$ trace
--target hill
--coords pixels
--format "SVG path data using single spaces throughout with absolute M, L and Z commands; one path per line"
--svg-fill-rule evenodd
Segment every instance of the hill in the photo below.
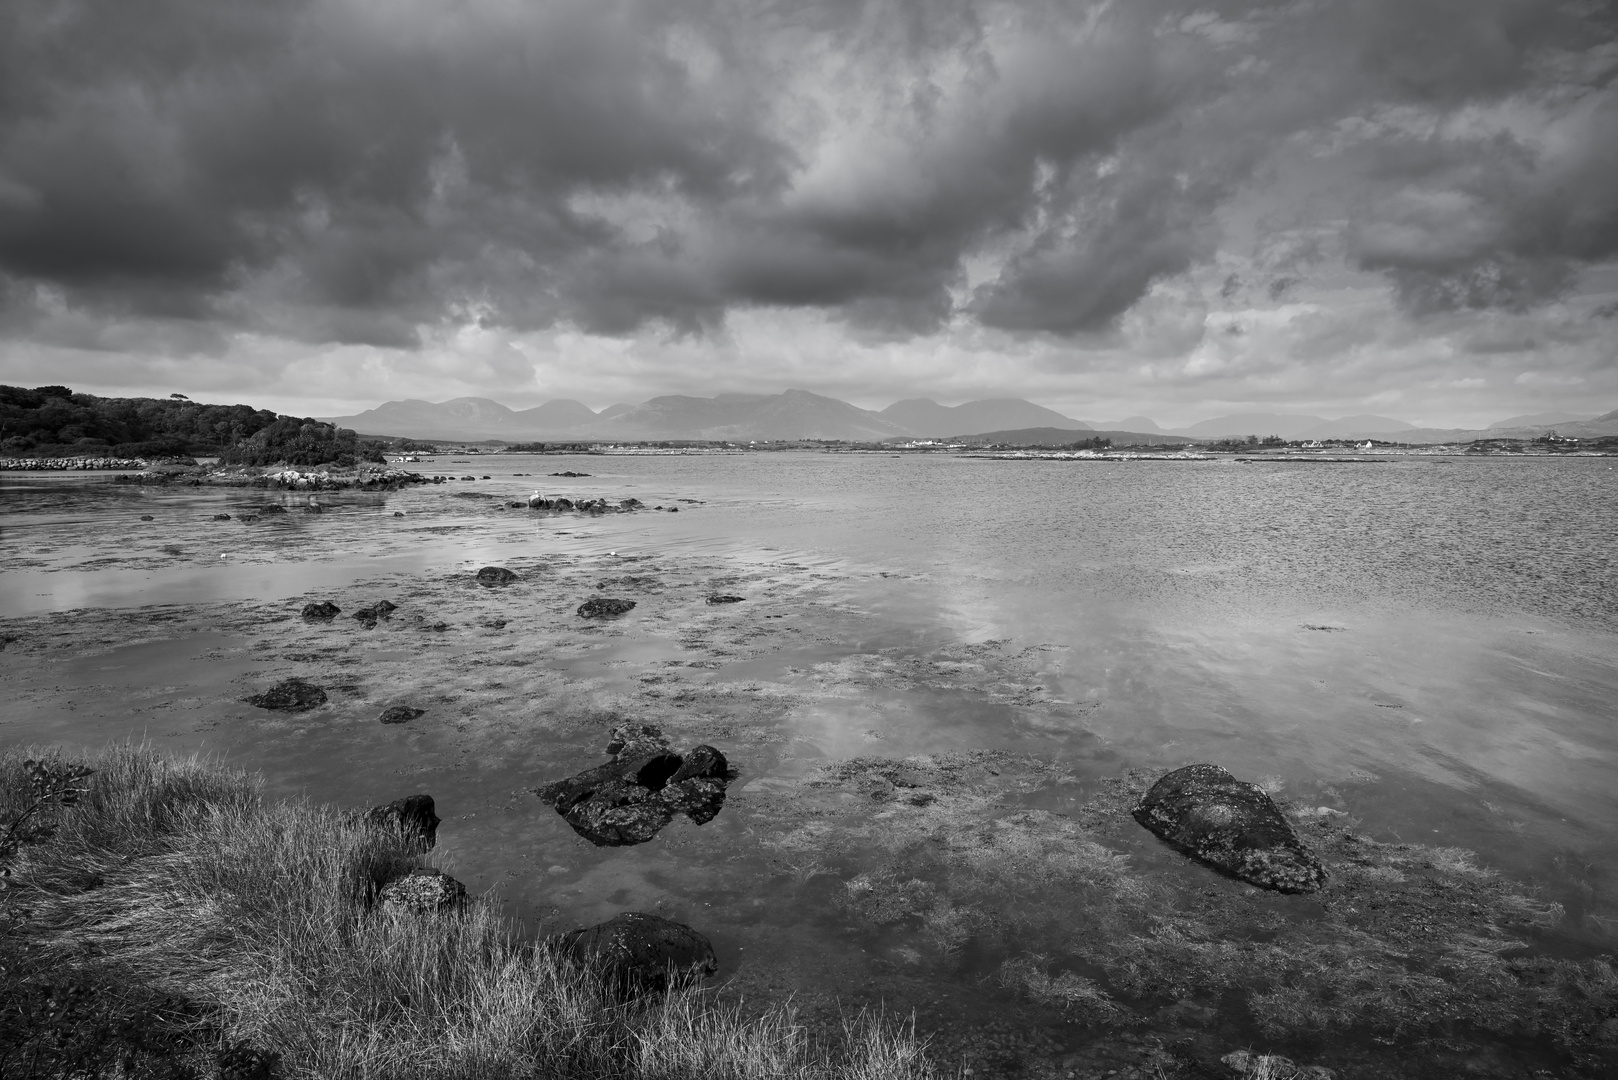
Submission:
M 930 399 L 920 398 L 899 401 L 880 411 L 881 417 L 919 436 L 942 436 L 953 432 L 999 430 L 1045 427 L 1069 430 L 1090 430 L 1090 425 L 1021 399 L 995 399 L 969 402 L 958 406 L 942 406 Z

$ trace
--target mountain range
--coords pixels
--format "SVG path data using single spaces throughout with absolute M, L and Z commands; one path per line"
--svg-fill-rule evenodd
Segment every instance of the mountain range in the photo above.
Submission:
M 1512 417 L 1484 430 L 1430 429 L 1387 417 L 1359 415 L 1330 419 L 1313 415 L 1246 413 L 1208 419 L 1184 428 L 1164 429 L 1143 415 L 1103 423 L 1078 420 L 1019 398 L 1000 398 L 946 407 L 926 398 L 906 399 L 881 410 L 867 410 L 837 399 L 795 389 L 776 394 L 725 393 L 710 397 L 667 395 L 638 404 L 616 404 L 597 412 L 576 400 L 560 399 L 518 411 L 486 398 L 464 397 L 438 403 L 412 399 L 392 401 L 356 415 L 320 418 L 365 434 L 441 440 L 568 441 L 714 440 L 747 441 L 810 439 L 869 441 L 909 438 L 943 438 L 1040 429 L 1059 439 L 1063 431 L 1108 436 L 1116 443 L 1166 441 L 1165 436 L 1203 440 L 1233 437 L 1278 435 L 1288 439 L 1373 438 L 1415 442 L 1444 442 L 1462 438 L 1535 437 L 1553 424 L 1565 435 L 1618 434 L 1618 412 L 1595 418 L 1548 412 Z

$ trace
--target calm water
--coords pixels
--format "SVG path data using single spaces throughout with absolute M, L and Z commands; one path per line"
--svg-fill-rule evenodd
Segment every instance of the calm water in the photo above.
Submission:
M 238 625 L 180 618 L 175 632 L 136 627 L 128 644 L 0 659 L 11 707 L 0 727 L 0 746 L 142 737 L 172 749 L 208 749 L 267 774 L 274 789 L 355 804 L 426 789 L 445 817 L 438 856 L 535 925 L 576 924 L 631 907 L 665 910 L 712 934 L 727 972 L 758 994 L 829 983 L 854 996 L 866 984 L 925 1015 L 955 997 L 985 1000 L 983 957 L 924 962 L 839 915 L 837 890 L 859 860 L 845 850 L 823 866 L 773 845 L 769 794 L 828 760 L 1003 748 L 1055 763 L 1079 784 L 1132 767 L 1156 771 L 1207 759 L 1301 799 L 1341 806 L 1375 837 L 1462 847 L 1564 903 L 1569 915 L 1544 946 L 1571 955 L 1613 952 L 1618 921 L 1618 474 L 1605 459 L 1396 459 L 1366 464 L 997 461 L 916 456 L 764 454 L 727 457 L 497 457 L 423 463 L 424 470 L 491 477 L 382 496 L 321 496 L 328 510 L 247 526 L 206 520 L 264 502 L 257 493 L 116 488 L 86 477 L 0 478 L 0 631 L 32 633 L 47 612 L 290 602 L 458 573 L 485 563 L 547 557 L 587 575 L 637 558 L 665 573 L 671 592 L 647 596 L 615 637 L 547 646 L 544 682 L 476 668 L 505 641 L 472 630 L 365 645 L 352 662 L 371 718 L 383 683 L 408 688 L 427 658 L 455 675 L 438 681 L 468 702 L 457 725 L 383 729 L 367 721 L 274 727 L 244 717 L 241 687 L 293 669 Z M 632 849 L 594 850 L 521 790 L 597 762 L 605 716 L 649 719 L 722 745 L 742 772 L 721 818 Z M 749 593 L 754 638 L 720 649 L 712 613 L 676 604 L 676 585 L 728 580 Z M 659 502 L 682 511 L 583 519 L 496 508 L 535 489 Z M 1058 807 L 1068 796 L 1059 785 L 1022 793 L 1022 806 Z M 523 727 L 547 708 L 575 719 Z M 705 700 L 724 724 L 701 727 Z M 1136 861 L 1171 860 L 1142 844 Z M 713 659 L 689 662 L 704 641 Z

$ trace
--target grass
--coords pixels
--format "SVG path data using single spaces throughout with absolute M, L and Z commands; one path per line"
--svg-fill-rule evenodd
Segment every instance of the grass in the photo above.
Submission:
M 267 801 L 255 778 L 194 759 L 172 760 L 142 749 L 118 748 L 92 760 L 74 798 L 41 801 L 36 772 L 19 754 L 0 755 L 0 829 L 27 814 L 29 838 L 11 849 L 0 907 L 0 1074 L 8 1078 L 74 1076 L 165 1077 L 477 1078 L 542 1077 L 558 1080 L 823 1080 L 921 1080 L 938 1075 L 912 1030 L 877 1017 L 856 1017 L 835 1045 L 816 1044 L 785 1007 L 752 1014 L 697 989 L 627 1000 L 542 946 L 522 941 L 481 903 L 449 916 L 417 917 L 389 913 L 372 904 L 378 885 L 420 863 L 414 844 L 332 807 L 301 801 Z M 44 765 L 64 776 L 73 764 L 45 756 Z

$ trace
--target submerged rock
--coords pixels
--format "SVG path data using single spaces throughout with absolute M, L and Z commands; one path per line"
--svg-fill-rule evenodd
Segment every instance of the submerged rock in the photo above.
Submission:
M 413 707 L 401 705 L 396 705 L 385 709 L 379 717 L 379 722 L 385 724 L 396 724 L 405 723 L 415 719 L 424 714 L 425 710 Z
M 613 761 L 533 790 L 539 798 L 553 806 L 575 832 L 598 846 L 630 846 L 650 840 L 679 813 L 700 825 L 712 820 L 723 806 L 730 767 L 724 755 L 713 746 L 699 745 L 684 755 L 674 753 L 656 727 L 644 726 L 617 727 L 606 749 Z
M 639 912 L 623 912 L 607 922 L 552 937 L 551 945 L 576 962 L 596 971 L 603 979 L 630 993 L 660 992 L 669 988 L 699 982 L 713 975 L 719 967 L 709 939 L 688 926 L 656 915 Z
M 330 622 L 342 610 L 335 604 L 329 601 L 306 604 L 302 610 L 301 615 L 305 620 Z
M 432 914 L 459 906 L 465 901 L 466 889 L 462 883 L 440 870 L 423 868 L 418 868 L 385 884 L 377 895 L 378 902 L 383 908 L 416 915 Z
M 307 711 L 326 703 L 328 698 L 324 690 L 299 678 L 289 678 L 277 684 L 268 690 L 244 699 L 250 704 L 266 710 L 291 711 Z
M 217 521 L 226 521 L 231 520 L 231 515 L 227 513 L 213 515 L 212 520 Z
M 148 514 L 146 515 L 141 515 L 140 520 L 144 522 L 149 522 L 155 520 L 153 515 Z
M 377 625 L 378 621 L 389 618 L 392 613 L 398 606 L 386 600 L 381 600 L 369 606 L 356 611 L 352 617 L 359 622 L 367 629 L 372 629 Z
M 745 601 L 744 597 L 726 594 L 715 594 L 705 597 L 705 603 L 709 605 L 719 605 L 735 603 Z
M 431 849 L 436 844 L 436 829 L 441 822 L 435 811 L 435 803 L 430 795 L 418 794 L 399 799 L 382 806 L 373 807 L 365 813 L 365 821 L 377 827 L 402 833 L 408 838 L 412 837 L 420 841 L 423 850 Z
M 495 566 L 485 566 L 477 571 L 476 578 L 479 584 L 489 587 L 506 584 L 519 579 L 518 575 L 506 568 Z
M 1164 775 L 1146 793 L 1132 812 L 1138 822 L 1173 847 L 1215 869 L 1254 885 L 1285 893 L 1315 892 L 1324 884 L 1325 874 L 1319 859 L 1302 842 L 1266 792 L 1254 784 L 1239 781 L 1225 769 L 1211 764 L 1194 764 Z
M 583 602 L 577 609 L 577 613 L 580 617 L 591 618 L 599 618 L 620 615 L 633 609 L 636 605 L 635 601 L 618 598 L 596 597 Z

